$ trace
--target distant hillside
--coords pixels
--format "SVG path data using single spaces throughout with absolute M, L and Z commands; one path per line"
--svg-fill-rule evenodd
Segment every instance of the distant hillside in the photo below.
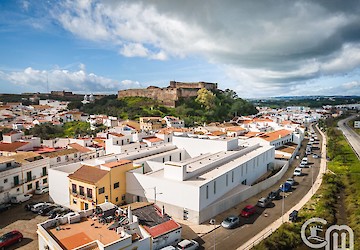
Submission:
M 249 100 L 256 106 L 267 106 L 273 108 L 283 108 L 289 106 L 304 106 L 312 108 L 319 108 L 326 105 L 332 105 L 332 106 L 344 104 L 353 104 L 360 103 L 360 96 L 290 96 L 288 97 L 278 97 L 259 99 L 255 99 Z
M 119 117 L 123 119 L 137 119 L 142 116 L 159 116 L 172 115 L 184 119 L 187 126 L 190 126 L 196 124 L 201 124 L 204 122 L 223 121 L 228 120 L 234 117 L 234 115 L 248 115 L 255 114 L 258 112 L 253 104 L 238 97 L 234 91 L 228 89 L 224 91 L 218 90 L 212 92 L 204 89 L 197 97 L 182 99 L 179 101 L 179 105 L 175 108 L 166 107 L 161 105 L 156 101 L 152 99 L 143 97 L 126 97 L 118 99 L 115 95 L 108 96 L 89 104 L 82 106 L 80 102 L 72 102 L 70 105 L 71 108 L 80 108 L 80 110 L 90 114 L 105 114 Z

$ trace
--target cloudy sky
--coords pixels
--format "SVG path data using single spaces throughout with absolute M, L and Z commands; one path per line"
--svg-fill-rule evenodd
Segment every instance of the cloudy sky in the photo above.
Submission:
M 80 93 L 116 93 L 118 89 L 146 87 L 150 85 L 167 86 L 170 80 L 183 81 L 200 81 L 217 82 L 222 89 L 229 88 L 234 90 L 242 97 L 262 97 L 292 95 L 360 95 L 360 1 L 316 0 L 312 1 L 264 0 L 196 0 L 171 1 L 167 0 L 126 1 L 114 0 L 91 1 L 87 0 L 50 0 L 46 1 L 30 0 L 1 0 L 0 8 L 0 93 L 44 92 L 48 90 L 68 90 Z

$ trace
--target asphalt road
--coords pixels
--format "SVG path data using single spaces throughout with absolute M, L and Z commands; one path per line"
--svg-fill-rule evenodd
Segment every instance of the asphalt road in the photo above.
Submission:
M 359 159 L 360 161 L 360 135 L 355 132 L 348 124 L 349 121 L 353 119 L 359 115 L 354 115 L 350 117 L 349 117 L 338 122 L 338 126 L 343 133 L 346 138 L 355 152 L 357 156 Z
M 264 209 L 257 207 L 257 211 L 256 215 L 250 218 L 240 218 L 240 224 L 237 228 L 228 230 L 220 227 L 201 237 L 200 242 L 203 249 L 214 249 L 214 245 L 216 245 L 216 249 L 235 249 L 241 246 L 245 242 L 249 240 L 256 235 L 262 230 L 276 220 L 282 216 L 282 206 L 284 206 L 284 213 L 298 203 L 302 198 L 312 187 L 312 183 L 316 178 L 319 172 L 320 159 L 315 159 L 311 156 L 308 156 L 311 168 L 304 168 L 303 171 L 304 175 L 295 177 L 296 184 L 291 192 L 287 193 L 285 199 L 275 200 L 269 208 Z M 240 213 L 242 208 L 249 204 L 254 205 L 256 204 L 259 198 L 267 196 L 270 191 L 278 189 L 281 184 L 285 182 L 287 178 L 292 177 L 294 169 L 299 165 L 304 153 L 308 139 L 305 139 L 302 143 L 299 159 L 295 159 L 290 166 L 288 170 L 280 181 L 270 188 L 247 200 L 238 205 L 238 214 Z M 320 156 L 321 153 L 320 149 L 321 145 L 321 140 L 313 146 L 318 147 L 318 148 L 312 151 Z M 322 139 L 320 134 L 316 131 L 317 137 Z M 224 213 L 224 218 L 231 214 Z M 289 220 L 284 217 L 284 222 Z

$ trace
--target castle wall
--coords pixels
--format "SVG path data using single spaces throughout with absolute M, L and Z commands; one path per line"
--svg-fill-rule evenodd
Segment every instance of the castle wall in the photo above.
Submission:
M 181 88 L 198 89 L 205 88 L 209 90 L 216 90 L 217 88 L 217 83 L 199 82 L 182 82 L 170 81 L 170 87 L 175 88 Z

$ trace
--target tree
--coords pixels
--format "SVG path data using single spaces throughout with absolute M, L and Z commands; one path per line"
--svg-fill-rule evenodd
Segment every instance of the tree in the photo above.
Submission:
M 215 100 L 216 98 L 214 94 L 210 91 L 204 88 L 201 88 L 197 93 L 198 95 L 196 99 L 194 100 L 207 110 L 209 110 L 215 106 Z

